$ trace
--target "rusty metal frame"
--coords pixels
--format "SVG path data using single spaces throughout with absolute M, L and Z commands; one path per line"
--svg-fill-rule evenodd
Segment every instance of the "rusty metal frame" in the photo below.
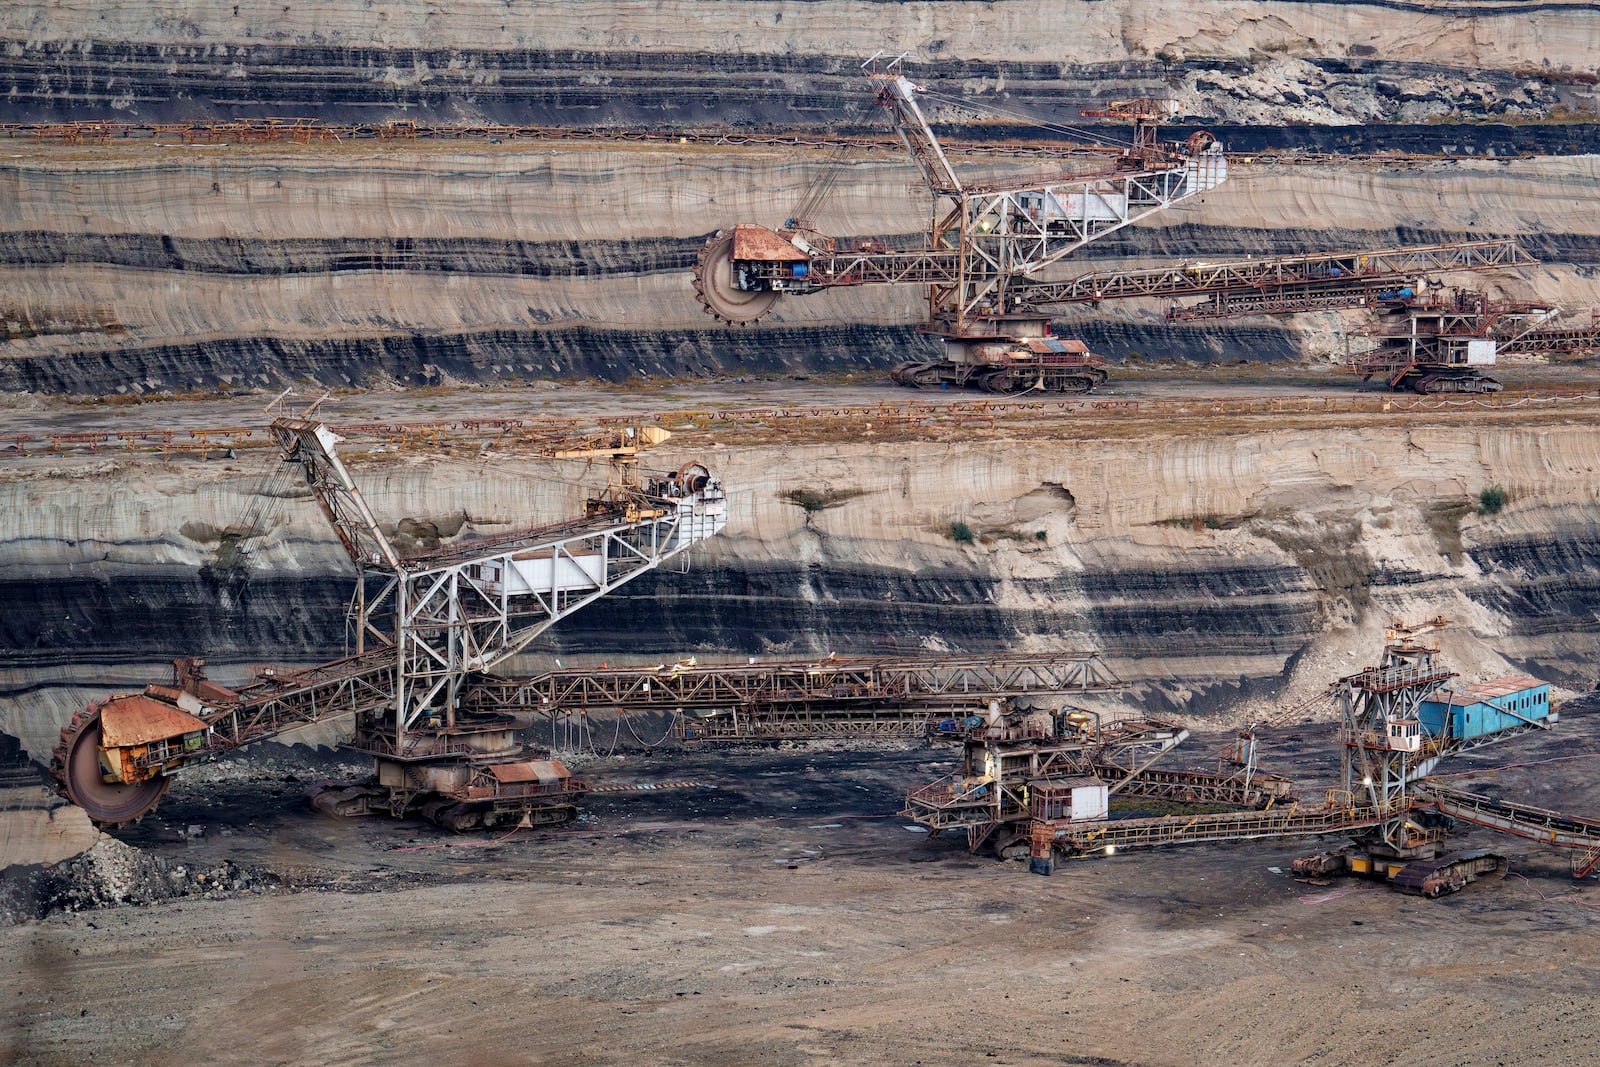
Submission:
M 270 429 L 286 460 L 301 465 L 307 484 L 359 572 L 349 610 L 358 655 L 365 651 L 368 637 L 393 648 L 390 692 L 392 723 L 367 722 L 370 728 L 388 736 L 385 745 L 403 751 L 407 733 L 426 717 L 453 727 L 468 673 L 487 671 L 524 648 L 557 621 L 722 529 L 726 522 L 726 499 L 715 479 L 693 492 L 679 492 L 663 477 L 642 488 L 635 481 L 593 504 L 589 519 L 456 546 L 437 552 L 401 558 L 336 452 L 339 436 L 309 416 L 315 405 L 301 416 L 279 416 Z M 511 591 L 511 582 L 487 583 L 484 569 L 495 565 L 503 576 L 512 573 L 516 561 L 532 557 L 549 559 L 549 587 Z M 617 447 L 630 476 L 636 479 L 635 445 Z M 369 591 L 369 576 L 380 580 L 375 592 Z
M 561 668 L 519 683 L 488 678 L 474 686 L 479 698 L 504 708 L 563 709 L 670 709 L 820 704 L 837 705 L 914 701 L 924 705 L 965 704 L 1024 695 L 1054 695 L 1115 690 L 1124 685 L 1097 654 L 1087 650 L 985 658 L 944 656 L 904 659 L 838 658 L 735 664 L 680 664 L 638 668 Z
M 860 251 L 843 253 L 817 253 L 808 233 L 802 248 L 796 219 L 784 233 L 810 256 L 803 275 L 788 263 L 739 260 L 734 273 L 742 288 L 771 289 L 798 295 L 844 286 L 872 283 L 919 282 L 929 286 L 929 330 L 953 337 L 984 337 L 997 331 L 994 322 L 1024 310 L 1023 280 L 1068 256 L 1087 243 L 1225 181 L 1228 160 L 1212 145 L 1190 154 L 1144 150 L 1122 159 L 1120 169 L 1021 183 L 966 186 L 958 176 L 914 97 L 921 89 L 896 69 L 904 55 L 884 61 L 880 53 L 864 63 L 877 102 L 889 115 L 892 128 L 912 158 L 933 198 L 927 248 L 909 252 Z
M 1428 274 L 1524 267 L 1537 263 L 1513 238 L 1235 260 L 1185 262 L 1167 267 L 1090 272 L 1070 279 L 1022 283 L 1015 293 L 1031 305 L 1098 302 L 1103 300 L 1143 297 L 1177 297 L 1223 293 L 1256 294 L 1303 292 L 1349 293 L 1357 299 L 1369 296 L 1368 289 Z M 1228 313 L 1248 314 L 1248 309 Z

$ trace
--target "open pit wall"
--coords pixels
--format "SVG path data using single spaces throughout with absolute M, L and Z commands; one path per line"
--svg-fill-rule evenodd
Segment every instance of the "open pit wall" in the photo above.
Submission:
M 864 119 L 858 63 L 875 47 L 916 52 L 915 75 L 939 82 L 957 100 L 930 108 L 935 117 L 971 122 L 964 100 L 1071 123 L 1085 103 L 1171 93 L 1186 115 L 1267 124 L 1298 122 L 1333 124 L 1499 117 L 1524 120 L 1592 102 L 1600 13 L 1576 0 L 1513 4 L 1379 0 L 1247 1 L 1182 5 L 1150 0 L 875 3 L 853 0 L 718 3 L 644 0 L 404 2 L 286 4 L 273 0 L 208 5 L 185 0 L 106 6 L 48 0 L 18 0 L 0 9 L 0 86 L 18 118 L 171 120 L 248 115 L 312 115 L 372 123 L 392 118 L 481 123 L 812 125 Z
M 364 145 L 61 148 L 20 144 L 0 156 L 0 391 L 102 395 L 314 382 L 332 386 L 598 378 L 611 381 L 882 369 L 909 357 L 936 355 L 936 343 L 914 332 L 925 311 L 920 286 L 874 286 L 783 300 L 770 317 L 747 329 L 722 328 L 700 310 L 688 273 L 709 232 L 739 222 L 779 222 L 828 160 L 818 148 Z M 1512 273 L 1456 279 L 1510 298 L 1537 298 L 1574 309 L 1600 304 L 1600 217 L 1592 209 L 1600 156 L 1501 161 L 1236 167 L 1229 183 L 1170 211 L 1090 245 L 1061 266 L 1063 275 L 1114 266 L 1512 236 L 1524 241 L 1541 266 Z M 1168 325 L 1156 300 L 1063 310 L 1058 328 L 1111 358 L 1218 360 L 1343 359 L 1346 334 L 1371 322 L 1364 313 Z M 909 163 L 889 154 L 855 154 L 816 223 L 833 234 L 916 244 L 929 208 Z M 981 174 L 1039 175 L 1039 164 L 975 156 L 961 164 Z
M 1147 711 L 1224 720 L 1311 695 L 1372 659 L 1389 616 L 1455 618 L 1444 652 L 1471 681 L 1523 669 L 1578 690 L 1593 687 L 1600 586 L 1599 445 L 1588 425 L 1551 419 L 1531 425 L 1290 429 L 1240 433 L 1068 437 L 1050 432 L 968 442 L 682 445 L 682 458 L 700 458 L 726 479 L 733 509 L 728 531 L 695 553 L 691 570 L 650 573 L 557 626 L 518 667 L 534 671 L 558 654 L 564 661 L 663 662 L 686 656 L 915 654 L 1097 647 L 1135 687 L 1128 702 Z M 206 654 L 219 680 L 237 680 L 259 661 L 311 662 L 341 654 L 349 567 L 309 498 L 289 492 L 252 551 L 249 581 L 226 574 L 222 532 L 250 510 L 265 454 L 246 451 L 237 462 L 27 461 L 9 467 L 0 486 L 0 565 L 3 569 L 3 726 L 38 756 L 82 699 L 166 676 L 172 655 Z M 571 472 L 523 458 L 356 456 L 355 474 L 404 545 L 425 546 L 572 510 Z M 1477 515 L 1477 493 L 1497 483 L 1510 495 L 1500 514 Z M 974 542 L 958 543 L 953 523 L 966 523 Z

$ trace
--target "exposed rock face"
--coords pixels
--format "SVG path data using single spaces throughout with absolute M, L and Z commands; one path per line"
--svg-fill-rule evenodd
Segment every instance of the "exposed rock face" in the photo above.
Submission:
M 34 325 L 0 333 L 0 389 L 84 393 L 141 392 L 312 381 L 339 386 L 394 380 L 418 384 L 581 377 L 609 379 L 874 368 L 933 349 L 914 329 L 924 300 L 917 287 L 870 287 L 783 301 L 771 317 L 746 330 L 720 328 L 700 311 L 687 271 L 709 231 L 740 221 L 775 220 L 801 198 L 826 161 L 812 150 L 507 146 L 444 150 L 364 147 L 225 148 L 203 155 L 150 147 L 44 151 L 0 164 L 0 244 L 7 286 L 0 313 Z M 1153 220 L 1089 246 L 1065 267 L 1070 273 L 1111 263 L 1378 247 L 1467 237 L 1518 236 L 1544 261 L 1537 270 L 1487 279 L 1494 291 L 1579 307 L 1600 302 L 1592 267 L 1600 252 L 1600 224 L 1589 208 L 1597 176 L 1595 156 L 1566 159 L 1239 169 L 1225 186 Z M 1166 323 L 1155 302 L 1128 302 L 1099 311 L 1064 312 L 1061 328 L 1111 358 L 1272 359 L 1341 356 L 1334 316 L 1185 326 Z M 929 208 L 907 161 L 861 155 L 843 162 L 845 177 L 817 221 L 828 232 L 915 243 Z M 1036 173 L 1039 164 L 962 160 L 978 173 Z
M 1526 668 L 1576 689 L 1594 684 L 1593 611 L 1600 607 L 1600 555 L 1592 481 L 1600 450 L 1587 428 L 1551 420 L 1526 426 L 1358 428 L 1188 436 L 694 449 L 732 488 L 733 521 L 686 573 L 653 573 L 563 622 L 519 668 L 538 669 L 548 655 L 624 662 L 679 657 L 997 651 L 1097 647 L 1143 689 L 1147 708 L 1232 714 L 1265 697 L 1302 698 L 1370 660 L 1387 617 L 1447 614 L 1459 620 L 1444 646 L 1454 665 L 1475 678 Z M 106 466 L 87 479 L 37 474 L 0 485 L 4 559 L 17 618 L 6 637 L 4 725 L 38 755 L 84 696 L 162 674 L 159 665 L 175 654 L 206 654 L 223 679 L 260 660 L 315 660 L 340 655 L 346 561 L 308 501 L 285 501 L 267 535 L 252 546 L 255 574 L 246 591 L 206 581 L 222 528 L 248 509 L 255 478 L 214 463 L 159 468 L 132 462 Z M 433 457 L 357 464 L 378 514 L 414 520 L 408 529 L 479 534 L 574 509 L 549 464 L 499 458 L 492 464 Z M 1498 483 L 1512 502 L 1496 515 L 1475 514 L 1478 491 Z M 975 531 L 970 547 L 951 539 L 955 520 Z M 827 501 L 809 511 L 795 500 Z
M 980 140 L 1017 135 L 1028 118 L 1079 126 L 1082 106 L 1132 96 L 1167 95 L 1189 123 L 1211 124 L 1240 153 L 1290 144 L 1335 152 L 1384 148 L 1469 155 L 1600 151 L 1600 125 L 1565 122 L 1595 107 L 1600 14 L 1590 3 L 1300 2 L 1241 0 L 1185 6 L 1141 0 L 1073 4 L 760 0 L 718 5 L 644 2 L 375 2 L 199 4 L 178 0 L 101 9 L 47 0 L 21 0 L 0 10 L 0 85 L 12 119 L 180 120 L 291 115 L 346 122 L 542 123 L 584 126 L 882 128 L 860 74 L 861 25 L 887 45 L 915 50 L 930 113 L 947 134 Z M 0 254 L 7 290 L 0 302 L 0 391 L 137 392 L 310 381 L 332 385 L 548 377 L 632 378 L 882 367 L 933 349 L 911 331 L 923 300 L 913 287 L 795 300 L 753 331 L 715 329 L 688 294 L 687 270 L 707 233 L 739 221 L 779 222 L 825 169 L 822 153 L 666 146 L 642 150 L 500 145 L 184 146 L 172 130 L 172 147 L 24 148 L 0 166 Z M 1593 163 L 1518 163 L 1511 169 L 1246 171 L 1201 202 L 1082 253 L 1067 269 L 1111 256 L 1205 256 L 1495 234 L 1540 235 L 1551 272 L 1502 282 L 1572 306 L 1600 301 L 1585 274 L 1594 254 L 1594 212 L 1567 209 L 1592 198 Z M 1173 329 L 1154 306 L 1069 316 L 1071 330 L 1107 356 L 1273 359 L 1331 353 L 1333 320 Z M 854 157 L 818 222 L 834 234 L 914 240 L 927 223 L 927 203 L 904 159 Z M 991 159 L 961 162 L 972 174 L 996 170 Z
M 1151 0 L 1074 4 L 777 0 L 718 5 L 645 2 L 461 2 L 444 7 L 424 2 L 285 4 L 270 0 L 208 6 L 180 0 L 100 10 L 40 0 L 21 0 L 0 12 L 0 85 L 23 116 L 166 118 L 245 114 L 320 114 L 366 121 L 394 116 L 480 122 L 810 124 L 858 115 L 861 26 L 890 49 L 913 49 L 955 89 L 944 111 L 961 117 L 965 100 L 1001 103 L 1069 121 L 1091 98 L 1136 96 L 1171 81 L 1190 114 L 1251 122 L 1361 122 L 1375 119 L 1534 114 L 1591 100 L 1600 17 L 1585 3 L 1323 2 L 1231 2 L 1176 6 Z
M 1593 444 L 1581 430 L 1551 422 L 1518 429 L 1394 429 L 1066 442 L 708 449 L 741 510 L 693 573 L 649 576 L 559 627 L 540 651 L 601 657 L 1100 646 L 1162 700 L 1211 711 L 1279 689 L 1305 694 L 1370 652 L 1375 625 L 1389 611 L 1461 614 L 1460 661 L 1495 665 L 1497 653 L 1574 685 L 1589 684 L 1595 589 Z M 693 301 L 687 272 L 708 233 L 740 221 L 779 222 L 833 164 L 843 176 L 816 221 L 831 234 L 915 243 L 929 208 L 905 159 L 859 152 L 832 162 L 813 149 L 503 143 L 72 147 L 10 140 L 0 167 L 0 390 L 102 394 L 312 382 L 331 385 L 827 371 L 879 367 L 928 351 L 917 289 L 865 289 L 787 302 L 747 331 L 716 328 Z M 11 119 L 172 120 L 290 114 L 324 119 L 801 128 L 876 126 L 859 73 L 860 28 L 919 51 L 945 131 L 980 141 L 1019 132 L 976 122 L 978 104 L 1071 123 L 1094 100 L 1169 93 L 1191 123 L 1219 124 L 1230 147 L 1416 148 L 1459 156 L 1595 151 L 1597 127 L 1560 123 L 1594 106 L 1600 13 L 1588 3 L 1270 2 L 1076 4 L 758 0 L 734 4 L 489 2 L 74 4 L 23 0 L 0 7 L 0 84 Z M 2 719 L 39 754 L 83 696 L 157 677 L 172 654 L 206 653 L 223 674 L 262 658 L 310 662 L 340 653 L 346 565 L 312 508 L 291 497 L 253 553 L 248 584 L 227 577 L 225 528 L 258 501 L 257 476 L 244 465 L 117 462 L 18 467 L 0 480 Z M 1066 267 L 1381 246 L 1473 236 L 1517 235 L 1544 264 L 1485 283 L 1499 295 L 1597 305 L 1596 156 L 1561 158 L 1249 168 L 1199 201 L 1089 247 Z M 1064 314 L 1061 329 L 1107 355 L 1204 360 L 1338 358 L 1345 323 L 1331 316 L 1198 327 L 1168 325 L 1156 304 Z M 529 489 L 453 459 L 362 465 L 379 509 L 449 537 L 574 508 L 551 481 Z M 1041 162 L 960 158 L 963 173 L 1042 174 Z M 1475 492 L 1496 482 L 1512 492 L 1512 507 L 1493 518 L 1471 513 Z M 810 513 L 786 495 L 803 489 L 836 502 Z M 972 548 L 947 536 L 958 519 L 979 532 Z
M 0 867 L 0 927 L 42 917 L 55 910 L 80 911 L 127 905 L 152 904 L 187 897 L 214 899 L 242 894 L 270 892 L 280 881 L 271 873 L 247 868 L 230 860 L 204 865 L 175 865 L 156 855 L 133 848 L 110 836 L 99 834 L 93 844 L 52 865 L 22 864 Z

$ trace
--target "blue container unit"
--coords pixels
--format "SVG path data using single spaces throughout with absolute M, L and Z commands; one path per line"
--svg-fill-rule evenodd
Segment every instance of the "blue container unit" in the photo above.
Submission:
M 1419 716 L 1423 729 L 1430 735 L 1469 740 L 1525 725 L 1530 721 L 1555 720 L 1549 704 L 1549 684 L 1529 677 L 1509 676 L 1450 690 L 1441 690 L 1422 702 Z

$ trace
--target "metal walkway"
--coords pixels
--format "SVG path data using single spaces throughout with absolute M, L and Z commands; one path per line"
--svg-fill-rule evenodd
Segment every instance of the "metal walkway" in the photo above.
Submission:
M 1516 803 L 1426 782 L 1424 788 L 1439 811 L 1453 818 L 1547 845 L 1574 850 L 1572 868 L 1574 877 L 1584 877 L 1600 868 L 1600 820 L 1573 816 L 1529 805 Z
M 1051 826 L 1055 842 L 1073 855 L 1101 851 L 1109 847 L 1120 849 L 1211 842 L 1229 842 L 1271 837 L 1310 836 L 1344 832 L 1376 825 L 1394 813 L 1375 806 L 1352 803 L 1346 795 L 1334 793 L 1323 807 L 1309 808 L 1293 805 L 1276 810 L 1069 823 Z
M 1243 808 L 1258 808 L 1295 798 L 1294 784 L 1290 779 L 1259 771 L 1249 776 L 1237 771 L 1232 773 L 1216 773 L 1145 767 L 1137 770 L 1114 762 L 1096 761 L 1093 766 L 1094 775 L 1109 783 L 1123 782 L 1119 789 L 1119 796 L 1163 800 L 1188 804 L 1223 804 Z
M 1486 270 L 1531 265 L 1537 262 L 1512 238 L 1371 250 L 1318 253 L 1240 260 L 1178 263 L 1168 267 L 1094 272 L 1063 281 L 1030 282 L 1017 287 L 1023 298 L 1033 304 L 1090 303 L 1126 297 L 1175 297 L 1231 293 L 1277 296 L 1286 306 L 1271 305 L 1274 311 L 1294 310 L 1292 293 L 1301 292 L 1308 308 L 1350 305 L 1315 303 L 1315 292 L 1323 288 L 1353 303 L 1367 302 L 1373 290 L 1415 279 L 1419 274 Z M 1225 303 L 1203 304 L 1181 316 L 1189 318 L 1246 313 L 1259 309 L 1242 303 L 1237 309 Z
M 939 718 L 963 709 L 982 710 L 991 701 L 1031 696 L 1057 697 L 1111 691 L 1124 685 L 1093 651 L 994 658 L 945 657 L 918 659 L 829 658 L 823 660 L 701 665 L 686 663 L 650 667 L 561 669 L 522 682 L 488 678 L 474 682 L 468 700 L 476 711 L 565 713 L 601 710 L 685 712 L 685 740 L 731 741 L 874 737 L 919 737 Z

